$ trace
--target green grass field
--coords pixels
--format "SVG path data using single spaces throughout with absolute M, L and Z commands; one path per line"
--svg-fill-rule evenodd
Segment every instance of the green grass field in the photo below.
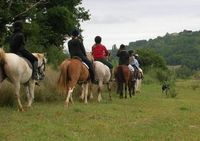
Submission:
M 97 103 L 96 99 L 89 101 L 88 106 L 76 99 L 74 99 L 74 105 L 70 105 L 69 109 L 64 109 L 64 100 L 58 100 L 50 102 L 34 102 L 32 108 L 25 112 L 21 113 L 16 110 L 16 106 L 10 107 L 8 106 L 0 107 L 0 141 L 78 141 L 154 141 L 196 141 L 200 140 L 200 88 L 193 90 L 191 86 L 191 81 L 179 80 L 176 84 L 177 97 L 173 98 L 169 98 L 161 93 L 161 86 L 158 84 L 143 84 L 141 94 L 138 94 L 132 98 L 124 99 L 119 99 L 113 90 L 113 100 L 109 102 L 108 94 L 104 92 L 103 100 L 101 103 Z

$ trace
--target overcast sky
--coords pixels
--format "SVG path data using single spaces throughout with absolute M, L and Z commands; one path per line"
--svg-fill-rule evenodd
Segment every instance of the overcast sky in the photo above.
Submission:
M 84 30 L 82 34 L 84 37 L 84 44 L 87 51 L 91 51 L 91 47 L 94 43 L 94 38 L 97 34 L 102 37 L 102 42 L 109 50 L 113 46 L 111 45 L 116 44 L 118 48 L 121 43 L 128 45 L 129 42 L 143 39 L 153 39 L 159 36 L 163 36 L 167 33 L 182 32 L 185 28 L 186 30 L 199 31 L 200 29 L 200 0 L 82 0 L 82 6 L 89 10 L 91 15 L 91 20 L 82 23 L 81 26 L 83 30 Z

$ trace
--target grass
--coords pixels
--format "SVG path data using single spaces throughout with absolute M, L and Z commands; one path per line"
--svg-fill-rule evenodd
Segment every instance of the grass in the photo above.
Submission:
M 74 105 L 70 105 L 68 109 L 64 108 L 64 101 L 60 99 L 56 100 L 57 101 L 50 100 L 50 102 L 44 101 L 35 102 L 32 108 L 27 111 L 22 113 L 17 111 L 15 106 L 8 106 L 0 107 L 0 141 L 56 141 L 54 140 L 63 141 L 89 141 L 87 140 L 96 141 L 173 141 L 196 141 L 200 139 L 200 99 L 199 88 L 194 90 L 191 86 L 191 81 L 187 80 L 178 80 L 176 84 L 176 88 L 178 95 L 174 98 L 168 98 L 161 93 L 161 85 L 154 83 L 143 84 L 141 94 L 138 94 L 132 98 L 124 99 L 119 99 L 113 90 L 113 100 L 109 102 L 108 93 L 104 94 L 102 103 L 97 103 L 96 99 L 89 101 L 89 104 L 87 105 L 75 98 L 74 101 Z

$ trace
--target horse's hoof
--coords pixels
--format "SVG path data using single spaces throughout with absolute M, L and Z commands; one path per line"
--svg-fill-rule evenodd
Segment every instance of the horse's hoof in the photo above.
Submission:
M 66 102 L 64 105 L 64 108 L 68 108 L 69 106 L 70 105 Z
M 19 112 L 23 112 L 26 111 L 22 108 L 19 108 L 18 111 Z

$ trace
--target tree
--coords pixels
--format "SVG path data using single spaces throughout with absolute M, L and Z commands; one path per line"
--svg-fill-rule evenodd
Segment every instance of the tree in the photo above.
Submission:
M 18 20 L 18 19 L 22 20 L 26 22 L 26 26 L 25 31 L 27 34 L 30 43 L 34 44 L 38 44 L 46 47 L 46 48 L 52 45 L 58 46 L 62 43 L 63 35 L 68 34 L 75 28 L 80 28 L 80 22 L 84 21 L 89 20 L 90 16 L 89 11 L 84 8 L 80 6 L 82 0 L 16 0 L 18 1 L 10 0 L 0 0 L 0 29 L 1 37 L 0 41 L 4 39 L 7 33 L 5 33 L 12 29 L 8 25 L 12 24 L 14 20 Z

